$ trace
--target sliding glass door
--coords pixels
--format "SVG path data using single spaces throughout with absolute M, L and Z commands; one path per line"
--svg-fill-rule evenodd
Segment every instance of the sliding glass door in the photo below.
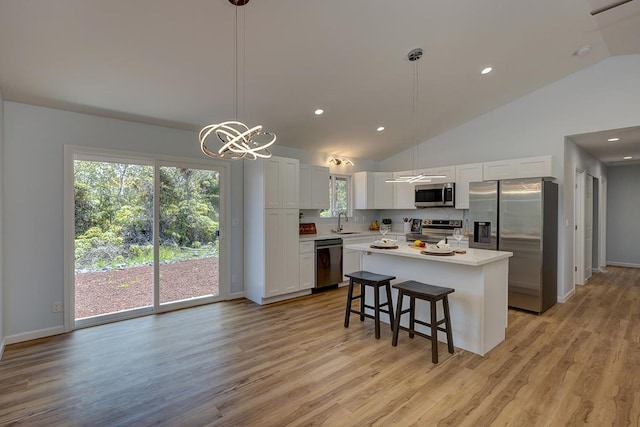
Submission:
M 76 155 L 73 160 L 73 236 L 73 316 L 75 328 L 215 301 L 221 294 L 220 286 L 221 254 L 220 233 L 221 225 L 221 183 L 223 174 L 218 169 L 197 167 L 191 164 L 175 164 L 122 160 Z
M 160 185 L 159 218 L 159 304 L 190 300 L 219 295 L 219 220 L 219 188 L 220 175 L 218 171 L 166 166 L 161 166 L 159 170 Z

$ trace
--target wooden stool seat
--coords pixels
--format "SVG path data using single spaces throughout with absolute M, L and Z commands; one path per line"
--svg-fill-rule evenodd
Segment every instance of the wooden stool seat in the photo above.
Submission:
M 393 324 L 393 334 L 392 345 L 397 347 L 398 335 L 400 329 L 408 331 L 410 339 L 417 335 L 421 336 L 430 340 L 432 349 L 432 363 L 438 363 L 437 332 L 441 331 L 446 333 L 448 349 L 449 353 L 453 354 L 454 350 L 451 328 L 451 324 L 448 300 L 448 294 L 455 292 L 455 289 L 430 285 L 414 281 L 406 281 L 392 286 L 398 290 L 398 296 L 395 320 Z M 415 298 L 430 302 L 430 323 L 415 318 Z M 436 302 L 442 300 L 444 315 L 443 319 L 437 320 L 436 309 Z M 400 325 L 401 316 L 406 313 L 410 313 L 409 327 L 407 328 Z M 430 328 L 430 335 L 424 334 L 415 330 L 416 323 Z M 408 309 L 402 311 L 402 304 L 404 296 L 410 296 L 410 305 Z M 439 327 L 444 323 L 445 327 Z
M 380 339 L 380 312 L 389 314 L 391 328 L 393 331 L 394 317 L 392 302 L 390 281 L 395 279 L 395 276 L 390 276 L 378 274 L 366 271 L 352 272 L 344 275 L 350 278 L 349 283 L 348 296 L 345 316 L 344 327 L 348 328 L 351 313 L 359 314 L 361 322 L 366 317 L 374 319 L 375 323 L 375 335 L 376 339 Z M 365 290 L 366 286 L 372 286 L 374 290 L 374 306 L 365 304 Z M 386 302 L 381 304 L 379 290 L 380 287 L 385 287 L 386 291 Z M 360 298 L 360 310 L 352 309 L 352 301 Z M 353 296 L 354 284 L 360 284 L 360 295 Z M 369 309 L 373 310 L 373 315 L 366 313 L 364 309 Z

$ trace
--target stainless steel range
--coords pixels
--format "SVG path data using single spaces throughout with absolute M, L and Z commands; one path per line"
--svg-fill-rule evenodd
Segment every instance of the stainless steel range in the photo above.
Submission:
M 427 219 L 423 219 L 421 222 L 421 228 L 420 233 L 410 233 L 406 234 L 407 241 L 421 240 L 433 244 L 438 242 L 452 235 L 454 229 L 462 227 L 462 220 L 449 220 Z

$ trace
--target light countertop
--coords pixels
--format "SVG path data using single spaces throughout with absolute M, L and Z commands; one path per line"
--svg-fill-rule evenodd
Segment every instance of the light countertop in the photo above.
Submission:
M 379 231 L 373 231 L 367 230 L 365 231 L 358 231 L 351 234 L 323 233 L 314 234 L 306 235 L 300 235 L 299 238 L 300 242 L 307 241 L 311 241 L 327 239 L 334 238 L 341 238 L 347 240 L 350 238 L 362 238 L 371 237 L 372 242 L 381 238 L 382 236 Z M 390 236 L 401 236 L 404 238 L 405 233 L 401 232 L 394 232 L 392 231 L 387 234 Z
M 401 257 L 419 259 L 421 260 L 472 266 L 479 266 L 495 262 L 513 256 L 512 252 L 477 249 L 466 249 L 466 254 L 456 254 L 452 256 L 426 255 L 421 254 L 421 250 L 426 250 L 423 248 L 418 249 L 414 247 L 410 247 L 406 242 L 398 242 L 398 249 L 381 249 L 371 248 L 371 243 L 363 243 L 349 244 L 348 242 L 343 246 L 347 249 L 358 250 L 369 252 Z

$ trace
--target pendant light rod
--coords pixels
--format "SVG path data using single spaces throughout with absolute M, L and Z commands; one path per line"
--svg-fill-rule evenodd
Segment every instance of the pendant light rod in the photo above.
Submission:
M 418 172 L 417 168 L 419 159 L 419 146 L 417 126 L 418 120 L 419 92 L 419 80 L 418 65 L 417 61 L 423 56 L 423 51 L 421 48 L 417 48 L 410 51 L 407 55 L 408 60 L 413 63 L 413 82 L 412 105 L 412 124 L 413 136 L 417 142 L 414 148 L 416 154 L 412 157 L 413 175 L 403 175 L 385 181 L 389 183 L 405 183 L 412 184 L 426 182 L 430 182 L 432 178 L 434 179 L 446 177 L 442 175 L 428 175 Z
M 205 126 L 200 130 L 199 137 L 201 150 L 206 156 L 214 158 L 227 158 L 233 160 L 247 159 L 252 160 L 259 158 L 270 158 L 271 154 L 268 148 L 276 142 L 276 135 L 262 130 L 262 124 L 250 127 L 239 120 L 239 75 L 240 71 L 238 66 L 239 52 L 238 29 L 239 24 L 238 7 L 246 5 L 250 0 L 228 0 L 235 8 L 234 65 L 234 87 L 233 91 L 234 105 L 234 120 Z M 207 139 L 213 134 L 217 137 L 213 139 L 221 146 L 217 151 L 210 149 L 206 144 Z M 244 100 L 244 85 L 245 43 L 246 37 L 243 38 L 243 117 L 246 102 Z M 243 19 L 243 35 L 246 26 Z

